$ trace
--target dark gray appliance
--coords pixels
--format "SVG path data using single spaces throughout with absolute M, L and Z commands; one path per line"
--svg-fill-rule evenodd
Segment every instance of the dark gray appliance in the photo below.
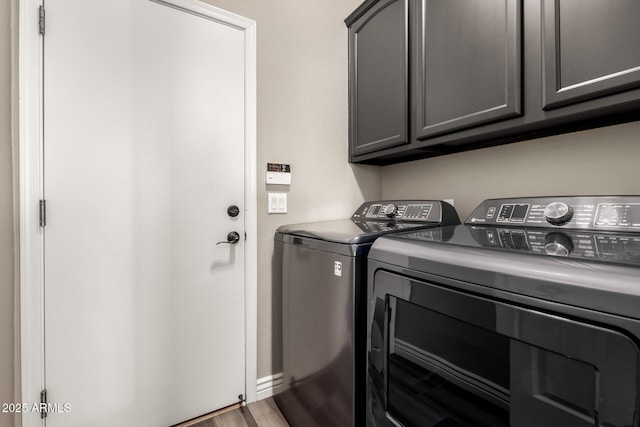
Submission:
M 377 239 L 369 254 L 369 271 L 367 412 L 368 426 L 441 427 L 447 426 L 466 427 L 638 427 L 640 414 L 639 372 L 640 312 L 640 197 L 556 197 L 485 200 L 461 226 L 396 234 Z
M 275 401 L 292 427 L 338 427 L 363 426 L 365 408 L 366 284 L 366 257 L 373 242 L 379 236 L 410 229 L 420 229 L 461 223 L 452 205 L 440 201 L 404 200 L 368 202 L 359 207 L 350 219 L 281 226 L 275 234 L 275 266 L 282 281 L 283 341 L 283 373 L 285 390 L 276 396 Z

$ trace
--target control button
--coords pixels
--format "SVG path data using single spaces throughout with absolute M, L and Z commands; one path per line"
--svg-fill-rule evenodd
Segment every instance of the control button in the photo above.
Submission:
M 488 219 L 492 219 L 494 216 L 496 211 L 496 207 L 490 207 L 487 212 L 486 217 Z
M 396 217 L 397 213 L 397 206 L 394 204 L 387 204 L 387 205 L 383 207 L 380 213 L 390 218 Z
M 560 233 L 549 233 L 546 238 L 545 246 L 544 246 L 546 254 L 554 256 L 560 256 L 565 257 L 569 255 L 573 249 L 573 244 L 571 238 L 564 234 Z
M 544 213 L 545 219 L 550 223 L 555 225 L 559 225 L 563 224 L 567 222 L 572 218 L 573 214 L 573 209 L 565 203 L 561 202 L 554 202 L 546 206 Z

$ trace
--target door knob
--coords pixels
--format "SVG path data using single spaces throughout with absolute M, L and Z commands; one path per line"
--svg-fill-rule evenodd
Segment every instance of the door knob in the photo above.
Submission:
M 225 241 L 221 241 L 216 243 L 216 245 L 223 244 L 235 244 L 240 240 L 240 236 L 238 232 L 232 231 L 227 234 L 227 240 Z

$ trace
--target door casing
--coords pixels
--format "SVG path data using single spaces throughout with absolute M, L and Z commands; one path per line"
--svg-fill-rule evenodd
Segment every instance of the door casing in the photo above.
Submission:
M 21 379 L 22 401 L 30 406 L 38 402 L 45 378 L 44 365 L 44 257 L 44 233 L 39 224 L 39 202 L 43 197 L 43 40 L 39 32 L 39 7 L 44 5 L 44 0 L 19 0 L 19 65 L 18 111 L 20 200 L 20 293 Z M 257 385 L 257 210 L 256 139 L 256 25 L 254 21 L 195 0 L 150 0 L 172 7 L 204 15 L 242 30 L 245 35 L 245 183 L 245 227 L 247 234 L 245 245 L 245 298 L 246 402 L 256 401 Z M 42 421 L 38 412 L 22 413 L 22 427 L 41 426 Z

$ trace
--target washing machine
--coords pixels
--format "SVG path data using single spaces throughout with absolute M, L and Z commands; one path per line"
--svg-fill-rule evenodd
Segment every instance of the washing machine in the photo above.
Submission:
M 367 366 L 367 425 L 415 427 L 638 427 L 640 414 L 639 370 L 640 316 L 640 197 L 535 197 L 486 200 L 476 208 L 463 225 L 395 234 L 377 239 L 369 253 L 369 280 Z
M 420 230 L 447 225 L 459 224 L 460 220 L 454 208 L 446 202 L 434 200 L 369 201 L 361 205 L 349 219 L 281 226 L 275 234 L 274 282 L 282 285 L 282 337 L 283 391 L 274 398 L 291 427 L 340 427 L 363 426 L 365 421 L 365 399 L 366 289 L 367 255 L 372 244 L 378 237 L 408 230 Z

